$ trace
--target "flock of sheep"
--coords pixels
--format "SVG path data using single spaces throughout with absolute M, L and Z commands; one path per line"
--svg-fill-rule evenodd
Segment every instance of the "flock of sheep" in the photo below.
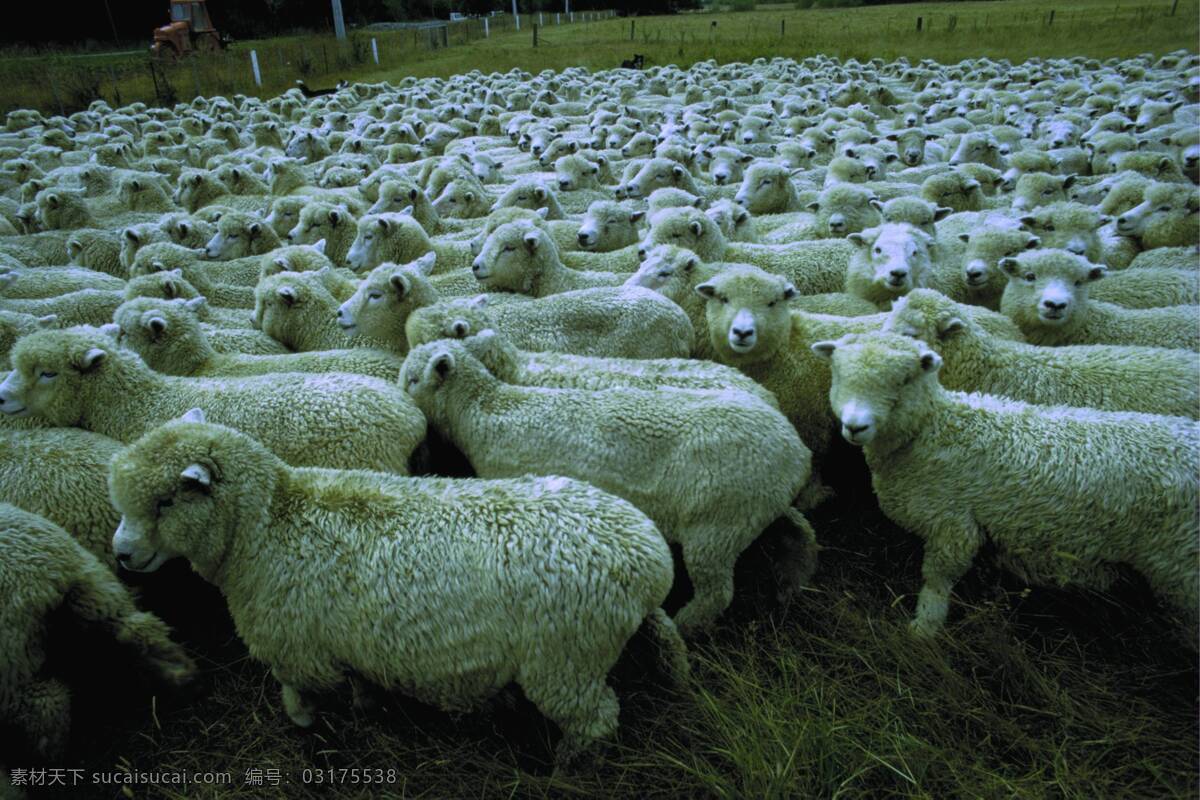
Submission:
M 148 572 L 179 556 L 221 591 L 249 653 L 270 666 L 294 723 L 314 724 L 312 694 L 348 682 L 404 692 L 449 709 L 466 708 L 513 682 L 563 731 L 558 757 L 568 760 L 617 731 L 618 702 L 605 677 L 636 631 L 651 637 L 669 678 L 687 684 L 686 639 L 704 631 L 731 603 L 737 556 L 778 519 L 786 532 L 772 564 L 783 596 L 819 579 L 817 536 L 804 515 L 840 487 L 827 458 L 836 434 L 862 449 L 882 511 L 924 542 L 923 577 L 912 632 L 931 637 L 945 624 L 951 591 L 986 541 L 1006 566 L 1031 583 L 1107 588 L 1123 568 L 1141 574 L 1194 648 L 1200 571 L 1200 256 L 1200 58 L 1180 53 L 1123 60 L 844 62 L 824 57 L 637 71 L 484 74 L 350 86 L 323 97 L 199 98 L 171 109 L 95 104 L 67 118 L 14 110 L 0 139 L 0 568 L 0 716 L 22 728 L 40 757 L 60 754 L 69 731 L 70 689 L 46 671 L 46 616 L 60 605 L 138 651 L 170 685 L 188 682 L 196 667 L 159 618 L 139 609 L 117 578 L 121 570 Z M 661 609 L 675 578 L 669 542 L 678 545 L 695 594 L 672 618 Z M 464 457 L 476 477 L 447 477 Z

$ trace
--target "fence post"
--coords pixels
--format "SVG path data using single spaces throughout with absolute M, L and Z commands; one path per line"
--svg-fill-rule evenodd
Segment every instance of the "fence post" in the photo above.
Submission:
M 118 84 L 117 83 L 115 71 L 110 64 L 108 68 L 109 77 L 113 85 L 115 101 L 118 106 L 122 104 L 121 96 Z
M 539 27 L 544 25 L 543 20 L 543 13 L 539 10 L 538 17 L 538 23 Z
M 630 41 L 634 41 L 635 37 L 635 27 L 636 21 L 631 18 L 630 37 Z
M 378 65 L 379 63 L 379 58 L 376 38 L 372 37 L 371 42 L 372 51 L 374 62 Z
M 781 39 L 784 38 L 786 29 L 786 20 L 781 18 L 780 27 L 780 33 Z
M 515 28 L 518 32 L 520 29 L 520 20 L 517 3 L 517 0 L 512 0 L 512 12 L 514 17 L 515 23 Z
M 533 46 L 535 49 L 538 45 L 538 29 L 539 27 L 538 23 L 534 23 L 532 28 L 533 32 Z
M 922 25 L 923 21 L 922 17 L 918 16 L 916 24 L 916 29 L 919 33 L 922 29 Z
M 56 85 L 54 79 L 54 70 L 49 68 L 46 72 L 46 77 L 50 86 L 56 104 L 59 108 L 60 114 L 62 116 L 66 116 L 65 109 L 57 91 Z
M 156 102 L 161 102 L 156 70 L 155 70 L 153 61 L 148 61 L 148 67 L 151 73 L 154 87 Z
M 448 48 L 449 44 L 448 37 L 449 26 L 448 24 L 441 27 L 441 32 L 442 44 L 444 48 Z
M 261 87 L 262 85 L 261 75 L 256 50 L 250 50 L 250 57 L 253 76 L 256 86 Z
M 1050 28 L 1053 24 L 1055 16 L 1055 10 L 1050 10 L 1047 25 Z
M 489 22 L 487 17 L 484 17 L 483 21 L 484 27 L 484 38 L 490 38 Z
M 1179 0 L 1173 0 L 1171 9 L 1170 16 L 1175 16 Z
M 325 67 L 325 72 L 328 73 L 330 72 L 328 57 L 327 48 L 325 44 L 322 45 L 323 58 Z

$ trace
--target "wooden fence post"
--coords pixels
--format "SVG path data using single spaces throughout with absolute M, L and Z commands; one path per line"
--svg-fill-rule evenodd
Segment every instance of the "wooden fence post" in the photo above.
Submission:
M 1179 0 L 1173 0 L 1172 7 L 1171 6 L 1170 16 L 1175 16 Z
M 250 57 L 252 70 L 254 81 L 257 87 L 262 87 L 262 81 L 256 50 L 250 50 Z
M 631 19 L 630 37 L 630 41 L 634 41 L 635 35 L 635 20 Z
M 917 32 L 921 32 L 923 20 L 919 15 L 917 18 L 916 27 Z
M 1053 8 L 1049 13 L 1047 24 L 1048 27 L 1052 27 L 1055 17 L 1055 11 Z
M 532 26 L 533 47 L 536 48 L 538 45 L 538 32 L 539 24 L 535 22 Z
M 197 58 L 193 56 L 190 60 L 191 64 L 197 98 L 198 97 L 202 96 L 202 93 L 197 62 Z

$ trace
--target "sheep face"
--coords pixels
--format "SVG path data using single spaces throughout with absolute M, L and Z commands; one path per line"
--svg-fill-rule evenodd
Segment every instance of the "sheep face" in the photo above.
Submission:
M 700 262 L 695 254 L 685 249 L 668 245 L 661 245 L 652 249 L 641 262 L 638 269 L 627 281 L 626 285 L 640 286 L 657 292 L 677 302 L 681 301 Z
M 1007 274 L 998 266 L 1001 259 L 1015 257 L 1025 250 L 1032 250 L 1040 246 L 1041 240 L 1027 231 L 1017 228 L 985 227 L 970 234 L 960 234 L 960 239 L 967 244 L 962 271 L 963 281 L 970 290 L 977 291 L 989 290 L 998 296 L 1003 291 L 1007 281 Z
M 928 177 L 922 184 L 921 197 L 937 205 L 951 208 L 953 212 L 976 211 L 983 208 L 983 196 L 980 183 L 976 180 L 956 173 L 947 173 Z
M 762 214 L 777 213 L 785 210 L 790 196 L 795 191 L 791 185 L 789 172 L 781 166 L 767 163 L 752 164 L 745 172 L 740 188 L 735 196 L 734 200 L 752 214 Z
M 443 405 L 445 394 L 441 391 L 444 386 L 458 377 L 460 370 L 469 371 L 473 365 L 483 370 L 481 365 L 465 351 L 460 342 L 443 340 L 420 345 L 409 352 L 400 371 L 399 384 L 413 399 L 420 409 L 432 418 L 438 418 L 437 409 Z
M 341 226 L 353 225 L 355 221 L 346 207 L 325 203 L 311 203 L 302 210 L 298 223 L 286 234 L 287 242 L 297 244 L 312 244 L 320 240 L 331 241 Z
M 938 207 L 922 199 L 914 197 L 902 197 L 893 199 L 882 205 L 880 212 L 883 222 L 910 224 L 932 237 L 936 237 L 936 223 L 950 214 L 951 210 L 947 207 Z M 870 227 L 879 223 L 875 222 L 862 227 Z
M 418 245 L 423 243 L 415 240 L 425 239 L 424 244 L 428 244 L 427 237 L 423 237 L 423 231 L 412 217 L 404 214 L 365 215 L 358 223 L 357 236 L 346 254 L 346 262 L 353 270 L 360 271 L 377 266 L 390 256 L 394 259 L 398 258 L 392 251 L 397 243 L 402 243 L 405 238 L 413 238 Z M 412 225 L 421 231 L 422 236 L 414 236 Z M 428 251 L 429 247 L 424 247 L 423 252 Z
M 850 334 L 838 340 L 813 343 L 812 349 L 815 354 L 831 361 L 832 379 L 830 397 L 833 413 L 840 423 L 842 437 L 852 445 L 864 446 L 895 433 L 901 433 L 920 421 L 901 418 L 897 411 L 906 411 L 937 388 L 936 374 L 942 363 L 941 358 L 923 343 L 893 333 Z
M 704 212 L 721 230 L 727 241 L 743 241 L 752 242 L 756 240 L 756 234 L 754 228 L 752 215 L 744 208 L 727 199 L 720 199 Z
M 56 426 L 65 427 L 78 425 L 85 415 L 83 387 L 103 372 L 117 347 L 114 340 L 94 329 L 80 327 L 64 330 L 35 331 L 18 341 L 10 356 L 13 368 L 0 386 L 0 412 L 16 417 L 36 416 Z
M 1098 232 L 1104 220 L 1095 210 L 1083 205 L 1069 202 L 1059 202 L 1036 209 L 1031 213 L 1021 218 L 1021 224 L 1041 239 L 1042 246 L 1048 249 L 1062 249 L 1091 260 L 1100 261 L 1102 246 Z
M 383 264 L 377 267 L 362 281 L 353 295 L 337 309 L 337 324 L 350 336 L 361 334 L 387 341 L 395 339 L 395 334 L 400 333 L 412 309 L 433 302 L 433 292 L 424 277 L 433 270 L 436 257 L 432 252 L 408 265 Z
M 917 289 L 894 302 L 892 310 L 884 324 L 882 330 L 925 342 L 936 348 L 940 342 L 963 330 L 967 324 L 956 303 L 935 290 Z
M 1185 246 L 1195 244 L 1200 240 L 1200 231 L 1197 226 L 1196 215 L 1200 207 L 1200 197 L 1192 187 L 1163 184 L 1147 188 L 1142 202 L 1117 218 L 1117 230 L 1118 234 L 1140 238 L 1145 247 Z
M 788 301 L 797 295 L 795 288 L 783 278 L 747 265 L 732 265 L 696 287 L 696 292 L 706 299 L 706 315 L 711 343 L 720 358 L 734 364 L 743 361 L 753 361 L 769 357 L 788 341 L 791 331 L 791 321 Z
M 457 299 L 419 308 L 410 314 L 405 324 L 405 336 L 411 348 L 441 339 L 461 339 L 487 329 L 492 324 L 486 309 L 486 297 L 481 295 L 472 299 Z
M 646 197 L 658 188 L 675 187 L 690 189 L 693 185 L 687 169 L 679 163 L 660 158 L 653 158 L 646 162 L 631 180 L 624 187 L 626 196 L 633 198 Z
M 637 243 L 637 224 L 644 216 L 644 212 L 628 210 L 616 203 L 608 201 L 596 201 L 590 205 L 581 223 L 577 236 L 579 246 L 585 250 L 600 252 L 607 252 Z
M 531 181 L 518 181 L 503 194 L 498 199 L 492 209 L 494 211 L 502 208 L 513 207 L 534 210 L 553 204 L 554 200 L 551 191 L 539 182 Z
M 325 288 L 315 273 L 284 272 L 261 279 L 255 290 L 255 307 L 252 322 L 256 328 L 287 347 L 295 350 L 308 333 L 328 325 L 336 312 L 337 303 Z
M 264 219 L 265 223 L 274 229 L 278 236 L 285 236 L 298 222 L 300 213 L 306 204 L 308 199 L 301 197 L 281 197 L 275 199 L 271 205 L 270 211 Z
M 122 518 L 113 539 L 114 554 L 125 569 L 150 573 L 174 557 L 186 557 L 201 575 L 211 578 L 224 560 L 229 540 L 240 519 L 261 518 L 277 479 L 279 464 L 256 449 L 241 446 L 245 437 L 225 427 L 203 424 L 203 414 L 196 408 L 181 419 L 156 429 L 115 457 L 109 472 L 110 495 Z M 254 480 L 236 478 L 247 475 Z M 232 449 L 237 457 L 229 458 Z
M 442 192 L 432 203 L 433 209 L 441 216 L 448 218 L 466 218 L 487 215 L 487 205 L 481 207 L 479 191 L 466 182 L 458 180 L 453 180 L 445 186 Z
M 1016 181 L 1012 205 L 1014 209 L 1031 209 L 1057 202 L 1068 200 L 1067 190 L 1075 183 L 1075 175 L 1061 176 L 1037 172 L 1022 174 Z
M 874 193 L 861 187 L 845 184 L 838 184 L 824 189 L 818 199 L 808 205 L 808 209 L 817 214 L 817 226 L 822 235 L 832 238 L 841 238 L 881 223 L 880 210 L 882 206 Z
M 578 155 L 564 155 L 555 161 L 556 179 L 559 190 L 566 192 L 587 188 L 596 189 L 600 187 L 599 177 L 600 173 L 600 166 Z
M 1007 275 L 1009 282 L 1004 295 L 1004 308 L 1024 319 L 1048 327 L 1062 327 L 1071 322 L 1082 307 L 1086 307 L 1089 284 L 1105 276 L 1105 267 L 1094 264 L 1079 256 L 1059 250 L 1030 253 L 1013 258 L 1002 258 L 1000 265 Z
M 998 168 L 1002 166 L 1000 160 L 1000 144 L 988 134 L 982 133 L 969 133 L 961 137 L 959 144 L 949 161 L 951 166 L 968 163 L 981 163 Z
M 910 128 L 889 134 L 884 138 L 895 143 L 897 152 L 902 162 L 909 167 L 914 167 L 923 163 L 925 159 L 925 142 L 936 138 L 936 134 L 926 133 L 922 128 Z
M 847 236 L 848 240 L 859 248 L 859 257 L 850 265 L 852 270 L 866 269 L 870 272 L 870 282 L 876 289 L 895 297 L 902 296 L 915 287 L 923 285 L 931 268 L 929 251 L 930 239 L 926 234 L 907 224 L 890 223 Z
M 472 270 L 477 280 L 491 291 L 512 291 L 527 294 L 531 292 L 533 281 L 540 271 L 540 262 L 552 252 L 557 260 L 553 243 L 545 232 L 531 222 L 513 222 L 499 226 L 487 238 L 481 252 L 472 263 Z

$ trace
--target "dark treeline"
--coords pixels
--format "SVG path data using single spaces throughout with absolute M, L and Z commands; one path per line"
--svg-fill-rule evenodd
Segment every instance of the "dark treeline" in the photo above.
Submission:
M 0 43 L 25 45 L 36 48 L 85 44 L 108 49 L 118 42 L 122 46 L 150 45 L 152 30 L 168 21 L 169 0 L 93 0 L 87 3 L 70 3 L 70 14 L 64 14 L 61 3 L 29 4 L 22 7 L 20 23 L 0 27 Z M 207 0 L 211 18 L 218 29 L 242 40 L 300 30 L 324 30 L 332 27 L 331 0 Z M 511 10 L 511 0 L 341 0 L 345 19 L 351 25 L 377 21 L 447 19 L 451 12 L 478 14 Z M 661 14 L 696 6 L 696 0 L 607 0 L 571 0 L 571 10 L 580 11 L 615 8 L 623 13 Z M 519 0 L 520 11 L 564 11 L 564 0 Z

